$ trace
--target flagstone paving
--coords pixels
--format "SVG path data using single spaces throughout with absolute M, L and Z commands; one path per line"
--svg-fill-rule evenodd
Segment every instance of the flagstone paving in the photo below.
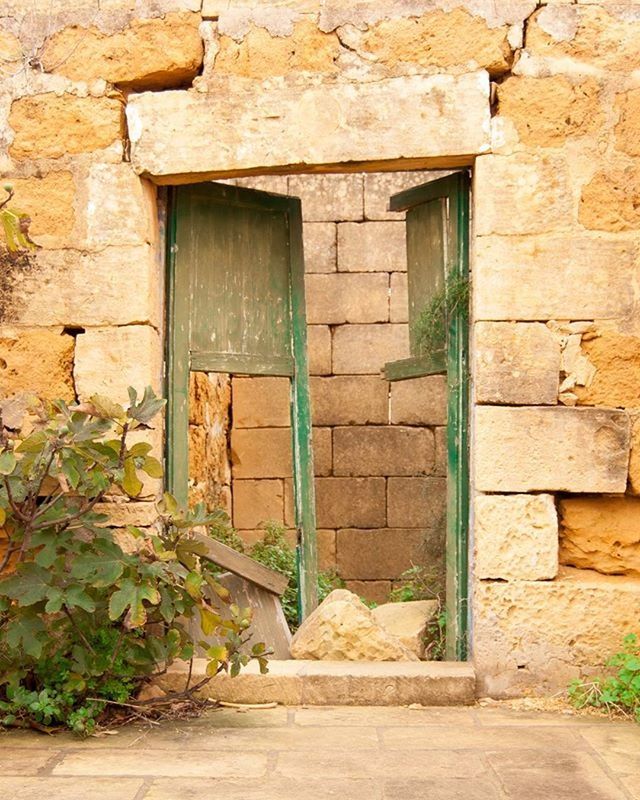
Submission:
M 4 800 L 173 800 L 320 800 L 328 797 L 349 800 L 516 800 L 640 800 L 640 726 L 624 721 L 612 721 L 599 717 L 515 710 L 498 705 L 487 707 L 409 709 L 382 707 L 294 708 L 243 711 L 217 709 L 196 720 L 122 728 L 119 733 L 81 740 L 65 734 L 50 736 L 27 732 L 0 734 L 0 797 Z

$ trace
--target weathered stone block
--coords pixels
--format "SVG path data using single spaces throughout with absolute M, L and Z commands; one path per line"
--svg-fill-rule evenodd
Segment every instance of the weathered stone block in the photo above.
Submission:
M 617 149 L 631 156 L 640 156 L 640 141 L 637 133 L 640 126 L 640 89 L 636 88 L 620 94 L 616 96 L 616 108 L 619 113 L 619 118 L 615 128 L 615 145 Z
M 337 554 L 338 574 L 345 579 L 369 580 L 396 579 L 406 570 L 415 564 L 440 564 L 444 557 L 444 533 L 427 537 L 424 531 L 419 530 L 378 528 L 374 530 L 348 529 L 337 530 Z
M 401 427 L 350 426 L 335 428 L 333 432 L 334 460 L 334 472 L 335 476 L 416 475 L 432 474 L 435 461 L 435 450 L 433 433 L 429 429 Z
M 309 323 L 339 324 L 348 323 L 373 323 L 389 321 L 389 283 L 388 274 L 354 274 L 334 273 L 332 274 L 306 274 L 305 281 L 307 319 Z
M 533 407 L 517 408 L 481 406 L 476 408 L 475 441 L 475 486 L 480 491 L 495 492 L 559 491 L 582 492 L 624 492 L 626 487 L 630 432 L 629 417 L 624 412 L 598 409 L 554 407 Z
M 107 525 L 117 528 L 126 528 L 131 525 L 141 527 L 151 527 L 158 519 L 158 513 L 154 502 L 137 502 L 127 501 L 125 502 L 104 502 L 96 504 L 94 508 L 95 513 L 106 514 L 109 518 Z
M 403 381 L 390 383 L 390 418 L 392 424 L 421 425 L 446 425 L 447 413 L 447 393 L 446 376 L 435 375 Z
M 392 586 L 391 581 L 384 580 L 380 581 L 366 581 L 352 580 L 345 582 L 347 589 L 365 600 L 370 602 L 381 603 L 387 602 Z
M 406 271 L 406 250 L 405 225 L 401 222 L 382 222 L 348 223 L 338 224 L 338 270 L 343 272 Z
M 609 574 L 640 575 L 640 499 L 627 497 L 587 497 L 583 498 L 568 498 L 560 501 L 561 534 L 560 539 L 560 562 L 567 565 Z
M 194 425 L 201 425 L 209 428 L 218 426 L 226 431 L 230 423 L 231 385 L 231 376 L 223 373 L 207 373 L 190 371 L 189 376 L 189 424 Z
M 28 96 L 13 101 L 9 117 L 9 124 L 15 134 L 10 150 L 11 156 L 18 160 L 30 159 L 57 158 L 66 154 L 83 153 L 105 148 L 122 138 L 123 132 L 123 106 L 119 99 L 104 97 L 78 97 L 68 94 L 60 95 L 49 93 L 40 95 Z
M 319 570 L 326 571 L 335 571 L 336 567 L 336 530 L 318 529 L 316 532 L 317 545 L 318 565 Z
M 330 375 L 332 371 L 332 338 L 331 331 L 328 325 L 309 325 L 307 328 L 307 349 L 309 373 L 312 375 Z
M 315 479 L 317 523 L 319 527 L 334 529 L 343 526 L 354 526 L 367 527 L 384 526 L 386 522 L 385 478 L 343 478 L 327 477 Z
M 476 402 L 512 405 L 556 405 L 558 397 L 560 362 L 560 345 L 558 340 L 545 325 L 538 323 L 477 322 L 474 328 L 475 352 L 476 365 L 474 385 Z
M 288 428 L 291 424 L 290 399 L 290 379 L 283 377 L 233 377 L 232 382 L 232 392 L 233 424 L 235 428 L 284 427 Z
M 631 416 L 632 420 L 631 437 L 631 448 L 629 464 L 629 480 L 628 491 L 636 495 L 640 495 L 640 414 L 632 413 Z
M 591 180 L 583 189 L 579 208 L 579 222 L 588 229 L 618 232 L 640 229 L 640 169 L 631 166 L 623 169 L 608 169 L 597 172 Z
M 386 603 L 371 610 L 377 623 L 396 638 L 419 658 L 423 658 L 425 650 L 425 640 L 427 633 L 427 626 L 436 614 L 439 604 L 437 599 Z
M 75 400 L 73 377 L 74 349 L 75 344 L 74 337 L 64 333 L 61 329 L 12 329 L 2 328 L 0 332 L 0 397 L 5 398 L 17 393 L 31 393 L 51 399 Z
M 404 323 L 408 322 L 408 296 L 407 273 L 395 272 L 390 275 L 390 297 L 389 301 L 390 311 L 390 321 L 394 323 Z
M 72 174 L 66 170 L 49 173 L 42 177 L 6 180 L 15 189 L 15 197 L 11 204 L 28 214 L 32 221 L 28 233 L 38 245 L 45 247 L 68 246 L 75 222 L 75 211 L 74 206 L 75 184 Z
M 359 220 L 363 218 L 363 176 L 358 174 L 327 174 L 323 175 L 292 175 L 289 179 L 289 193 L 301 199 L 303 222 L 324 221 Z
M 479 579 L 522 580 L 542 580 L 555 578 L 558 570 L 558 519 L 553 496 L 542 494 L 538 495 L 498 495 L 476 496 L 474 503 L 474 528 L 475 550 L 474 575 Z
M 551 319 L 580 320 L 617 318 L 632 315 L 635 304 L 629 278 L 640 273 L 631 242 L 598 239 L 578 234 L 564 237 L 478 237 L 475 242 L 474 277 L 474 317 L 478 320 L 547 320 Z
M 127 105 L 128 127 L 132 143 L 132 162 L 137 172 L 173 181 L 177 175 L 192 183 L 194 174 L 205 175 L 288 164 L 327 164 L 371 160 L 373 154 L 380 160 L 419 158 L 443 162 L 444 156 L 466 160 L 472 154 L 486 152 L 490 146 L 489 81 L 485 71 L 463 75 L 417 75 L 353 84 L 340 82 L 306 87 L 302 93 L 298 86 L 219 79 L 214 93 L 176 91 L 148 92 L 130 97 Z M 175 148 L 175 130 L 181 130 L 181 147 Z M 289 191 L 296 196 L 295 179 L 291 178 Z M 363 125 L 362 108 L 368 109 Z M 339 219 L 333 213 L 328 220 Z
M 89 329 L 76 337 L 74 375 L 77 394 L 82 401 L 94 394 L 104 395 L 117 402 L 128 403 L 128 387 L 133 386 L 140 395 L 148 384 L 158 393 L 161 384 L 162 366 L 162 341 L 156 330 L 146 325 L 132 325 L 123 327 L 103 329 Z
M 579 404 L 631 408 L 640 407 L 640 337 L 628 336 L 612 332 L 605 332 L 600 336 L 581 343 L 582 350 L 596 370 L 593 380 L 589 386 L 577 386 L 572 390 L 577 394 Z
M 312 418 L 315 425 L 386 424 L 388 417 L 388 384 L 377 376 L 336 376 L 334 377 L 313 377 L 310 382 L 312 405 Z
M 282 480 L 234 480 L 232 489 L 233 503 L 233 526 L 240 529 L 255 529 L 265 522 L 272 521 L 282 523 L 284 519 L 284 507 L 283 484 Z
M 308 222 L 303 225 L 303 238 L 305 269 L 307 273 L 331 273 L 337 270 L 337 232 L 335 222 Z
M 408 325 L 397 324 L 352 325 L 337 327 L 333 334 L 333 373 L 338 374 L 378 374 L 386 362 L 407 357 L 409 349 Z
M 233 428 L 231 439 L 233 470 L 233 478 L 278 478 L 292 476 L 292 448 L 291 431 L 287 428 L 267 428 L 241 429 Z M 326 428 L 315 428 L 313 432 L 314 465 L 316 475 L 328 475 L 331 470 L 331 430 Z
M 442 170 L 438 171 L 427 171 L 372 173 L 364 174 L 364 215 L 366 220 L 404 220 L 406 212 L 394 212 L 388 210 L 390 197 L 394 194 L 449 174 L 449 171 Z
M 444 529 L 446 517 L 446 480 L 441 477 L 390 477 L 387 482 L 387 513 L 388 525 L 393 528 L 411 528 Z
M 441 476 L 446 476 L 447 472 L 447 427 L 438 427 L 434 429 L 435 451 L 435 460 L 434 475 Z
M 179 86 L 192 80 L 197 74 L 203 59 L 203 44 L 198 30 L 200 14 L 177 12 L 153 19 L 134 19 L 122 30 L 107 35 L 95 27 L 84 28 L 75 25 L 61 29 L 47 40 L 41 58 L 45 71 L 62 75 L 74 81 L 91 81 L 101 78 L 117 85 L 139 91 L 147 89 L 164 89 Z

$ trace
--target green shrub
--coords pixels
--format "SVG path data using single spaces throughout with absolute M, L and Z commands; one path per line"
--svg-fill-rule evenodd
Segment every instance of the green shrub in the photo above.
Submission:
M 184 621 L 196 617 L 205 636 L 216 637 L 217 645 L 206 645 L 209 677 L 224 669 L 235 675 L 250 657 L 242 652 L 251 613 L 228 604 L 228 592 L 215 580 L 215 567 L 200 557 L 202 550 L 189 534 L 194 526 L 224 527 L 222 513 L 207 514 L 202 506 L 183 512 L 170 495 L 165 495 L 155 533 L 128 526 L 127 532 L 137 544 L 136 552 L 125 551 L 105 514 L 98 513 L 99 502 L 116 493 L 138 498 L 143 491 L 142 475 L 158 478 L 163 474 L 160 463 L 150 455 L 151 446 L 140 441 L 129 446 L 130 433 L 145 430 L 163 404 L 148 387 L 140 401 L 132 388 L 128 410 L 98 395 L 82 405 L 69 408 L 63 401 L 38 403 L 30 431 L 10 437 L 3 428 L 0 443 L 0 523 L 7 538 L 0 573 L 9 572 L 0 582 L 0 725 L 66 726 L 79 733 L 90 732 L 109 704 L 129 702 L 143 683 L 179 658 L 191 659 L 194 646 Z M 265 670 L 263 645 L 257 645 L 253 652 Z M 216 605 L 209 598 L 215 593 Z
M 390 593 L 388 602 L 403 602 L 423 600 L 436 600 L 438 604 L 436 613 L 427 626 L 425 637 L 425 658 L 429 660 L 438 661 L 445 659 L 447 617 L 443 599 L 444 589 L 441 576 L 435 571 L 424 566 L 417 566 L 413 565 L 400 576 L 398 584 Z

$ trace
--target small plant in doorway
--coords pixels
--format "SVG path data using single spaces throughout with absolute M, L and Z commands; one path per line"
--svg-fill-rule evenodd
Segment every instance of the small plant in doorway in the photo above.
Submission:
M 417 351 L 419 355 L 432 355 L 446 350 L 447 328 L 450 319 L 457 311 L 467 316 L 470 292 L 470 284 L 468 278 L 456 275 L 447 277 L 444 287 L 434 294 L 414 322 L 413 329 Z
M 436 570 L 423 566 L 414 565 L 400 575 L 396 586 L 390 593 L 388 602 L 407 602 L 421 600 L 437 600 L 436 612 L 428 624 L 425 633 L 425 660 L 440 661 L 445 659 L 446 629 L 447 622 L 446 611 L 443 600 L 444 590 L 441 577 Z
M 190 673 L 184 690 L 164 697 L 165 708 L 174 700 L 189 701 L 194 691 L 223 669 L 233 675 L 254 656 L 265 670 L 264 647 L 258 644 L 250 655 L 243 652 L 251 614 L 231 604 L 227 591 L 216 580 L 214 567 L 203 558 L 198 542 L 189 537 L 192 528 L 217 523 L 217 515 L 208 515 L 202 506 L 184 512 L 170 495 L 165 495 L 156 526 L 151 531 L 128 525 L 125 531 L 115 530 L 101 502 L 118 497 L 141 498 L 145 476 L 160 478 L 163 470 L 140 435 L 164 405 L 148 387 L 141 399 L 130 388 L 128 409 L 101 396 L 71 407 L 63 402 L 35 401 L 22 432 L 16 433 L 0 426 L 0 580 L 0 726 L 33 727 L 48 731 L 65 726 L 80 734 L 91 733 L 101 721 L 140 715 L 151 706 L 136 700 L 137 692 L 153 677 L 163 673 L 175 659 L 191 659 L 195 645 L 184 622 L 195 617 L 205 637 L 215 637 L 216 645 L 206 644 L 207 677 L 192 687 Z

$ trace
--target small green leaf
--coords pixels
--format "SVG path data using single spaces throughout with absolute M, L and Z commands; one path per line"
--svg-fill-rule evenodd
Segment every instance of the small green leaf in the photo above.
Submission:
M 89 613 L 93 613 L 96 609 L 96 605 L 93 599 L 89 596 L 81 585 L 76 584 L 68 588 L 65 593 L 65 604 L 71 608 L 77 607 L 81 608 Z
M 201 628 L 204 635 L 209 636 L 213 634 L 216 630 L 221 621 L 221 619 L 219 615 L 215 613 L 205 606 L 201 606 L 200 610 Z
M 203 579 L 199 573 L 192 571 L 188 575 L 185 581 L 185 588 L 188 594 L 194 599 L 199 600 L 201 596 L 201 590 Z
M 225 645 L 215 645 L 208 648 L 206 652 L 208 657 L 216 661 L 225 662 L 228 660 L 228 651 Z
M 124 464 L 124 476 L 122 484 L 123 490 L 131 497 L 138 497 L 144 486 L 137 476 L 136 472 L 135 463 L 133 458 L 126 458 Z
M 163 478 L 163 469 L 159 460 L 151 456 L 147 456 L 142 464 L 141 469 L 152 478 Z
M 0 454 L 0 475 L 10 475 L 13 471 L 16 465 L 17 461 L 15 456 L 12 451 L 5 451 Z

